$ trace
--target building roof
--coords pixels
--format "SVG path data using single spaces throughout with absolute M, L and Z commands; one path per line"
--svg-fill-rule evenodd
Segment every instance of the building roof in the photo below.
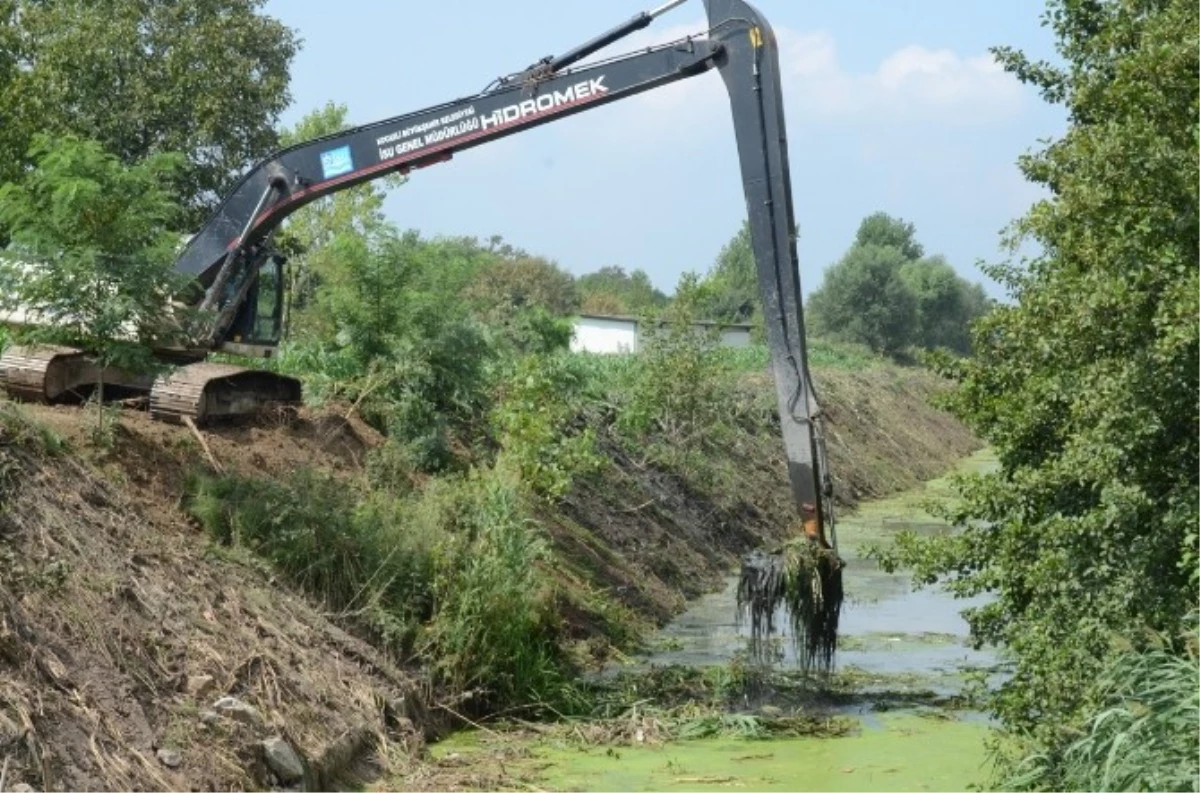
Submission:
M 640 321 L 640 317 L 633 315 L 589 313 L 580 313 L 575 316 L 580 319 L 593 319 L 632 322 L 636 323 Z M 691 324 L 709 327 L 714 326 L 724 328 L 751 331 L 754 326 L 748 323 L 724 322 L 713 320 L 696 320 Z

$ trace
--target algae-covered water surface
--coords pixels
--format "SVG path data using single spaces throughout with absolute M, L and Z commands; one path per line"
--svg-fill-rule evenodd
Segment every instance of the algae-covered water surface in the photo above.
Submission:
M 770 689 L 765 700 L 738 697 L 731 709 L 760 720 L 806 715 L 849 722 L 850 730 L 813 730 L 814 734 L 683 739 L 683 733 L 655 735 L 598 729 L 593 734 L 570 725 L 510 731 L 486 729 L 459 733 L 431 747 L 432 761 L 415 777 L 397 782 L 426 789 L 664 790 L 957 790 L 987 782 L 987 719 L 963 707 L 964 669 L 995 667 L 995 653 L 970 649 L 961 610 L 973 602 L 957 601 L 938 589 L 914 590 L 907 575 L 886 573 L 864 555 L 866 545 L 884 543 L 901 528 L 929 534 L 951 530 L 924 509 L 931 502 L 945 502 L 954 495 L 945 478 L 910 492 L 866 505 L 839 521 L 840 551 L 847 564 L 844 579 L 847 599 L 842 612 L 835 674 L 815 696 L 795 698 L 796 680 Z M 656 651 L 608 674 L 641 674 L 665 667 L 710 670 L 736 664 L 747 643 L 748 628 L 736 620 L 735 576 L 723 590 L 701 598 L 660 633 Z M 985 470 L 996 463 L 986 450 L 963 461 L 959 471 Z M 786 675 L 791 657 L 785 636 L 778 671 Z M 700 718 L 713 707 L 711 702 L 695 706 Z M 642 700 L 650 709 L 664 703 Z
M 776 791 L 922 791 L 960 790 L 986 776 L 984 739 L 988 728 L 978 721 L 948 720 L 909 714 L 887 714 L 865 721 L 857 734 L 826 738 L 811 737 L 752 740 L 732 738 L 677 741 L 655 746 L 577 746 L 564 741 L 540 740 L 525 744 L 523 751 L 504 751 L 504 737 L 483 738 L 477 733 L 461 734 L 434 747 L 434 755 L 442 764 L 475 766 L 476 772 L 490 766 L 495 776 L 487 775 L 495 788 L 576 791 L 634 791 L 737 790 Z
M 955 600 L 938 589 L 914 589 L 907 575 L 886 573 L 864 554 L 867 545 L 885 543 L 901 529 L 929 535 L 950 530 L 948 526 L 925 511 L 929 503 L 944 503 L 954 496 L 948 476 L 908 492 L 866 504 L 838 520 L 839 551 L 846 562 L 844 581 L 846 595 L 839 626 L 838 667 L 877 674 L 922 675 L 940 689 L 965 668 L 991 666 L 996 660 L 992 654 L 967 647 L 967 625 L 960 612 L 982 600 Z M 642 664 L 723 665 L 745 648 L 750 626 L 738 624 L 736 617 L 736 576 L 728 577 L 724 590 L 702 597 L 660 633 L 660 651 L 642 660 Z M 956 470 L 962 472 L 987 470 L 995 465 L 994 453 L 985 449 L 963 460 Z M 785 668 L 791 658 L 786 632 L 781 634 Z M 788 625 L 781 614 L 777 624 Z

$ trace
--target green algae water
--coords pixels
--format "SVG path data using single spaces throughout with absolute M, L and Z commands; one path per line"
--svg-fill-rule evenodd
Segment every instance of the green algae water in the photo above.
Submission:
M 713 790 L 795 791 L 958 791 L 987 778 L 988 768 L 984 742 L 988 728 L 980 722 L 932 718 L 911 714 L 889 714 L 865 721 L 859 733 L 842 737 L 809 737 L 759 740 L 739 739 L 709 739 L 672 742 L 657 746 L 583 747 L 548 741 L 538 742 L 502 761 L 515 787 L 562 791 L 690 791 Z M 433 748 L 435 758 L 462 760 L 488 754 L 487 741 L 480 741 L 477 733 L 464 733 Z
M 965 608 L 986 602 L 983 598 L 956 600 L 937 588 L 915 589 L 906 574 L 888 574 L 865 555 L 866 546 L 887 543 L 898 531 L 907 530 L 928 535 L 952 530 L 926 510 L 933 503 L 946 503 L 954 497 L 949 475 L 897 496 L 863 504 L 854 513 L 838 518 L 839 550 L 846 563 L 844 582 L 846 597 L 840 620 L 836 667 L 878 675 L 923 675 L 934 689 L 948 692 L 965 670 L 992 666 L 996 661 L 994 654 L 967 647 L 967 625 L 960 612 Z M 659 633 L 659 651 L 637 661 L 642 664 L 724 665 L 747 646 L 749 626 L 736 624 L 736 575 L 729 576 L 723 590 L 701 597 Z M 954 473 L 988 471 L 996 465 L 994 453 L 987 448 L 959 462 Z M 784 655 L 781 666 L 786 667 L 792 657 L 786 630 L 780 633 Z M 788 625 L 781 612 L 777 624 Z
M 824 708 L 825 712 L 853 719 L 857 729 L 838 737 L 711 738 L 650 743 L 595 745 L 546 734 L 464 731 L 430 747 L 435 767 L 448 775 L 416 784 L 419 789 L 437 788 L 587 791 L 706 790 L 883 791 L 962 790 L 971 785 L 986 785 L 990 778 L 986 742 L 991 727 L 981 713 L 915 704 L 929 701 L 894 695 L 926 691 L 945 698 L 962 692 L 966 670 L 993 668 L 998 660 L 994 653 L 970 649 L 961 610 L 980 601 L 956 600 L 938 589 L 915 589 L 906 575 L 886 573 L 864 555 L 865 546 L 885 543 L 900 529 L 929 534 L 951 530 L 926 511 L 931 502 L 946 503 L 954 496 L 947 477 L 897 496 L 865 505 L 839 520 L 840 551 L 847 564 L 844 576 L 847 597 L 841 619 L 836 667 L 860 695 Z M 658 634 L 659 650 L 634 661 L 627 668 L 673 665 L 704 667 L 730 664 L 747 645 L 748 627 L 736 623 L 735 575 L 723 590 L 701 598 Z M 996 458 L 986 449 L 960 462 L 957 472 L 989 470 Z M 787 670 L 790 655 L 786 648 L 779 668 Z

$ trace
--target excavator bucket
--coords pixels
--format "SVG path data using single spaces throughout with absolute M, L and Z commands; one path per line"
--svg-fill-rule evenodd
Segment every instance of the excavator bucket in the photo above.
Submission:
M 724 61 L 717 67 L 728 91 L 741 170 L 751 241 L 756 260 L 764 321 L 793 496 L 799 511 L 799 536 L 771 553 L 754 553 L 744 559 L 738 590 L 739 613 L 750 615 L 753 652 L 766 647 L 778 611 L 787 612 L 799 666 L 827 671 L 832 666 L 843 594 L 843 562 L 837 552 L 831 480 L 827 464 L 822 415 L 808 367 L 780 65 L 775 35 L 766 19 L 744 0 L 704 0 L 711 33 L 724 47 Z

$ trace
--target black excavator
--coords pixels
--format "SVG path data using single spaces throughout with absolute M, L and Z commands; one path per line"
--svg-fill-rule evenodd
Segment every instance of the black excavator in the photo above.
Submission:
M 201 340 L 156 352 L 171 368 L 153 379 L 105 371 L 106 382 L 149 391 L 150 414 L 157 420 L 204 422 L 215 418 L 251 414 L 268 404 L 300 402 L 300 382 L 264 370 L 207 362 L 212 351 L 268 358 L 275 350 L 282 332 L 285 258 L 272 245 L 273 234 L 292 212 L 321 197 L 393 173 L 402 174 L 451 159 L 454 153 L 600 106 L 716 70 L 727 87 L 733 121 L 790 479 L 806 536 L 827 548 L 832 534 L 831 491 L 819 410 L 808 372 L 777 43 L 767 20 L 744 0 L 704 0 L 708 21 L 707 32 L 620 56 L 583 63 L 591 54 L 638 30 L 686 0 L 670 0 L 560 55 L 543 58 L 525 69 L 496 80 L 478 94 L 285 148 L 249 169 L 179 255 L 174 269 L 191 277 L 196 288 L 194 306 L 206 318 Z M 85 349 L 13 346 L 0 358 L 0 386 L 17 398 L 52 401 L 95 384 L 98 374 Z

